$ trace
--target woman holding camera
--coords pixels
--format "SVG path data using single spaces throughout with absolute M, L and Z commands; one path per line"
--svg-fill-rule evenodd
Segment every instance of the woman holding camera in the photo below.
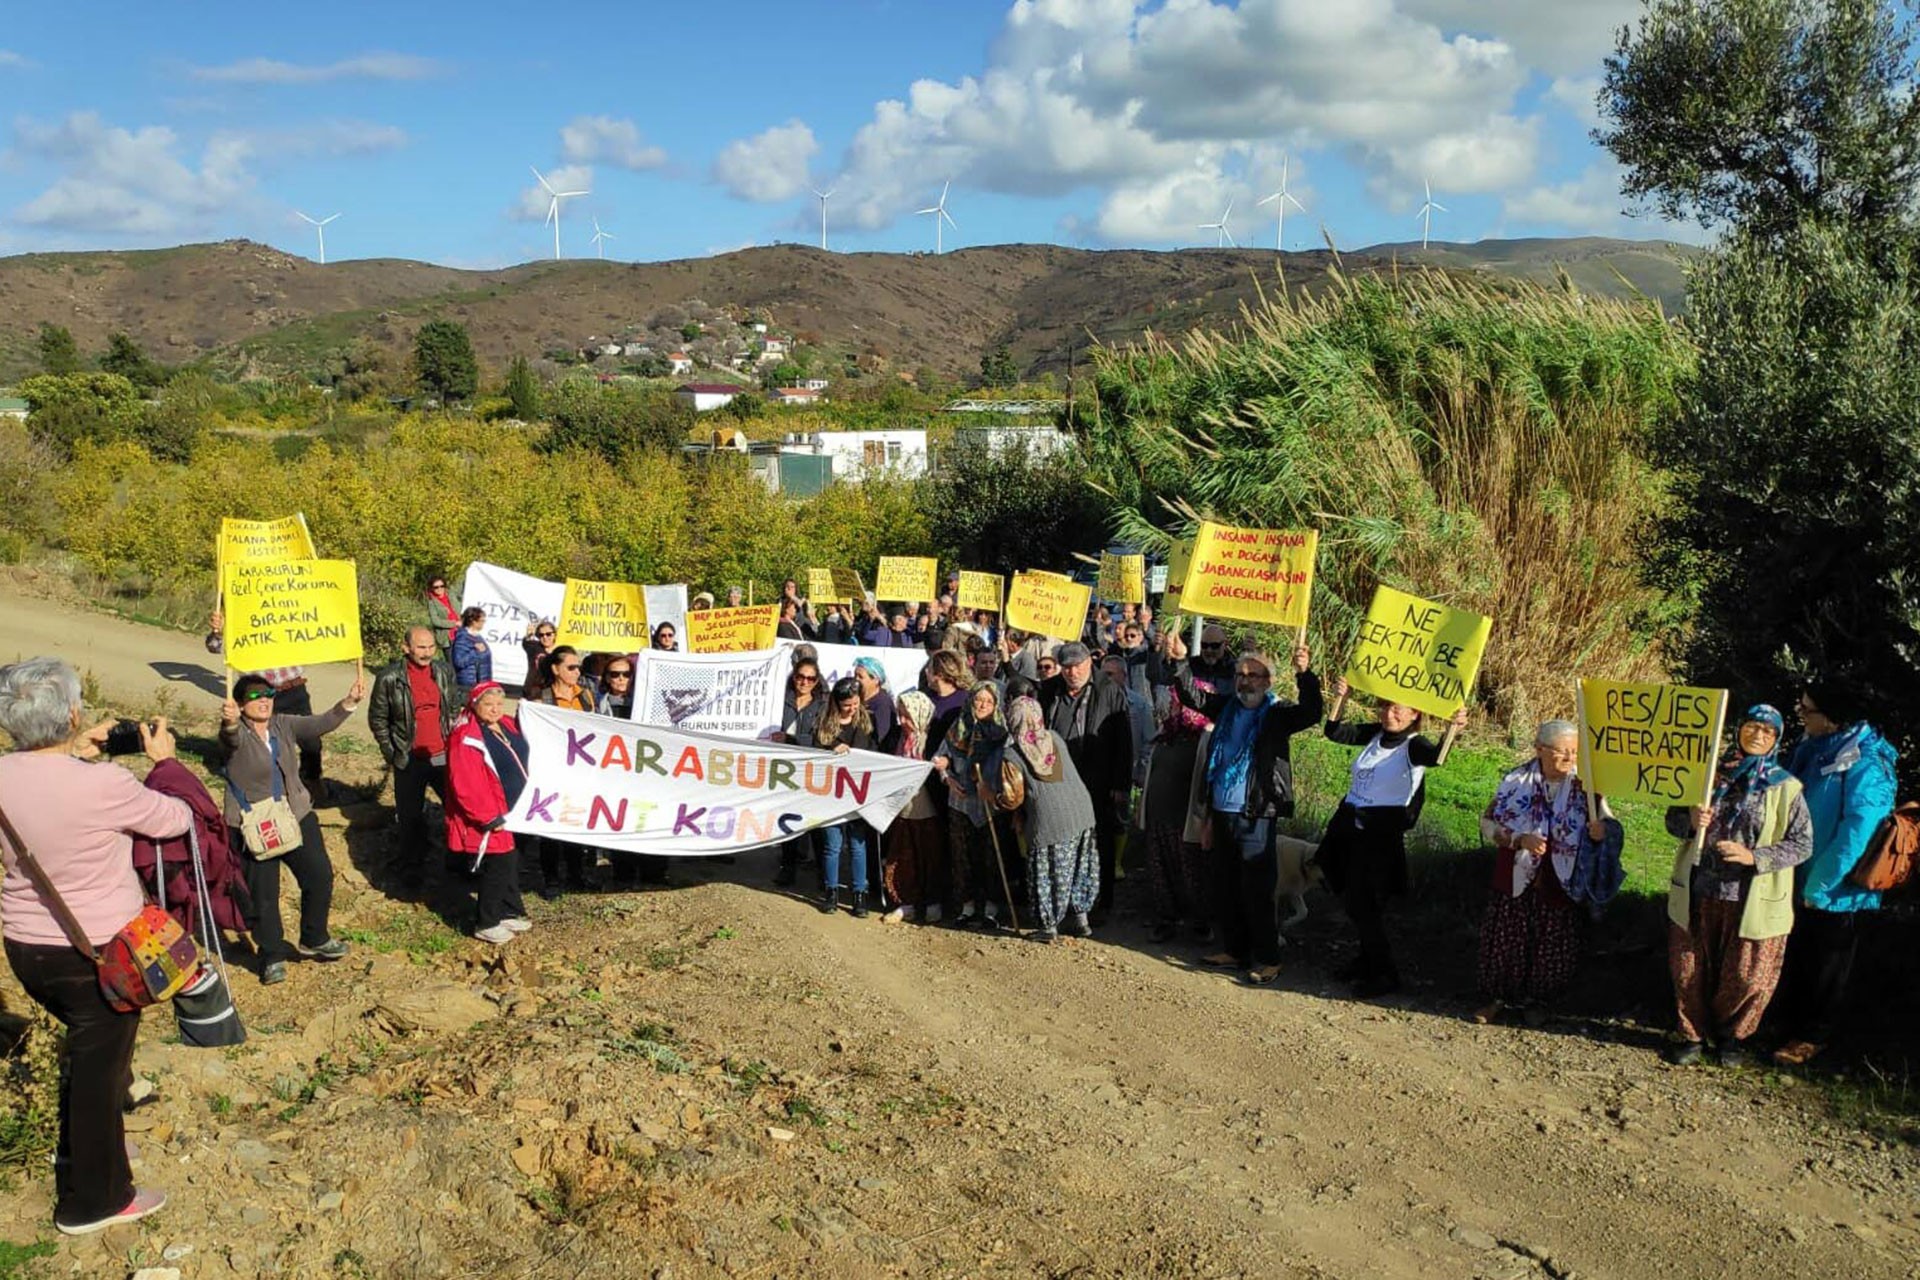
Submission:
M 143 909 L 144 897 L 132 860 L 133 837 L 164 839 L 183 835 L 194 821 L 186 802 L 146 788 L 123 767 L 82 763 L 99 756 L 113 722 L 82 730 L 81 678 L 68 663 L 42 656 L 0 668 L 0 728 L 11 737 L 14 750 L 0 759 L 0 811 L 93 946 L 105 945 Z M 55 1226 L 66 1235 L 88 1234 L 143 1218 L 165 1204 L 163 1193 L 134 1187 L 125 1144 L 123 1114 L 140 1012 L 118 1012 L 106 1002 L 94 961 L 73 944 L 54 910 L 24 871 L 11 833 L 0 839 L 0 929 L 9 963 L 26 993 L 66 1027 L 55 1173 Z M 163 719 L 139 727 L 137 748 L 155 761 L 173 758 L 174 740 Z
M 300 889 L 299 955 L 333 962 L 347 956 L 348 944 L 331 936 L 329 920 L 333 873 L 309 794 L 294 766 L 302 744 L 313 744 L 345 722 L 365 696 L 364 678 L 357 678 L 345 697 L 328 712 L 307 717 L 275 714 L 273 686 L 259 674 L 242 675 L 223 704 L 219 743 L 226 760 L 223 776 L 227 783 L 224 811 L 233 849 L 247 849 L 247 887 L 254 903 L 249 925 L 264 986 L 284 981 L 290 951 L 285 941 L 279 903 L 280 865 L 286 862 Z M 297 831 L 262 832 L 277 814 Z

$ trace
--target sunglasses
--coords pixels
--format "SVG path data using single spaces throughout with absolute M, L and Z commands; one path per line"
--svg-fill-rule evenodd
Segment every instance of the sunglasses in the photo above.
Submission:
M 624 669 L 608 670 L 605 674 L 610 679 L 618 678 L 622 679 L 631 678 L 632 671 Z
M 255 688 L 248 691 L 240 701 L 247 703 L 252 703 L 267 699 L 272 699 L 277 692 L 270 688 Z
M 442 582 L 436 582 L 430 585 L 430 590 L 441 591 L 446 589 L 446 584 Z
M 536 633 L 537 638 L 553 638 L 556 633 L 551 630 L 543 630 Z
M 796 683 L 814 684 L 819 682 L 819 675 L 810 675 L 802 673 L 795 673 L 793 678 Z
M 1214 642 L 1203 642 L 1200 646 L 1202 650 L 1218 650 L 1224 647 L 1223 644 Z
M 557 670 L 563 673 L 570 673 L 580 670 L 580 664 L 575 663 L 573 664 L 563 664 L 556 667 Z

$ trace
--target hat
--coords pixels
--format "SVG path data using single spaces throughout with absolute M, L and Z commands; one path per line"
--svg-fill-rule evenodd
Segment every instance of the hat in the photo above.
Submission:
M 1092 657 L 1087 645 L 1077 641 L 1062 644 L 1055 654 L 1056 660 L 1063 667 L 1089 661 Z
M 492 680 L 484 680 L 477 684 L 469 691 L 466 704 L 469 709 L 475 708 L 483 696 L 489 693 L 496 692 L 504 693 L 504 687 L 500 682 Z
M 703 591 L 693 595 L 692 602 L 693 607 L 703 607 L 711 609 L 714 605 L 716 599 L 711 592 Z
M 1239 654 L 1236 665 L 1240 662 L 1256 662 L 1264 668 L 1270 679 L 1277 673 L 1275 665 L 1267 653 L 1258 649 L 1248 648 Z

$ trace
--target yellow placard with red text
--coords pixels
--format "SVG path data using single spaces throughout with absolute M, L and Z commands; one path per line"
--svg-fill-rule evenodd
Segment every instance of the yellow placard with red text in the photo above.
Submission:
M 1184 586 L 1189 572 L 1193 548 L 1192 540 L 1176 542 L 1169 552 L 1167 586 L 1162 595 L 1161 609 L 1163 613 L 1183 613 L 1182 604 Z
M 1100 600 L 1121 603 L 1142 604 L 1146 602 L 1145 584 L 1146 580 L 1144 555 L 1103 553 L 1099 567 L 1097 593 Z
M 686 617 L 688 651 L 695 653 L 719 653 L 771 649 L 775 643 L 778 621 L 778 604 L 690 611 Z
M 1181 608 L 1189 613 L 1292 628 L 1304 627 L 1308 617 L 1318 537 L 1316 530 L 1271 530 L 1231 527 L 1204 520 L 1196 531 L 1192 558 L 1181 589 Z

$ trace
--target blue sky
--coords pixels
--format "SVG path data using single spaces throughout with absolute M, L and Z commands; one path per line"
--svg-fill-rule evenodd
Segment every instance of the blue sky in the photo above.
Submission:
M 153 2 L 22 6 L 0 30 L 0 251 L 140 247 L 243 236 L 312 256 L 316 237 L 294 212 L 342 217 L 326 229 L 329 258 L 402 257 L 489 267 L 553 254 L 530 164 L 561 188 L 591 188 L 562 208 L 562 252 L 591 256 L 592 217 L 610 234 L 607 257 L 655 261 L 819 236 L 819 209 L 808 186 L 833 186 L 828 234 L 834 249 L 896 251 L 932 248 L 931 219 L 915 215 L 952 179 L 947 247 L 1014 242 L 1167 248 L 1214 243 L 1208 223 L 1233 201 L 1229 229 L 1240 243 L 1273 244 L 1272 193 L 1287 158 L 1289 249 L 1318 244 L 1323 224 L 1343 248 L 1418 238 L 1422 177 L 1433 181 L 1436 239 L 1585 234 L 1692 237 L 1650 218 L 1623 218 L 1616 167 L 1587 140 L 1601 60 L 1638 0 L 945 0 L 829 0 L 625 6 L 322 2 L 308 5 Z

